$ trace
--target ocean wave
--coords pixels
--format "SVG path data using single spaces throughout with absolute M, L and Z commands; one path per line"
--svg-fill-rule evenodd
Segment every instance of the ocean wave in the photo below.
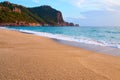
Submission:
M 76 36 L 74 37 L 63 35 L 59 34 L 55 34 L 43 32 L 39 32 L 27 30 L 18 30 L 21 32 L 29 33 L 34 34 L 38 36 L 42 36 L 46 37 L 51 38 L 62 40 L 71 41 L 83 43 L 88 44 L 90 44 L 102 46 L 107 46 L 116 48 L 120 48 L 120 44 L 116 44 L 108 43 L 104 41 L 105 42 L 96 41 L 98 40 L 93 40 L 88 38 L 82 37 L 77 37 L 76 39 Z
M 0 26 L 0 29 L 8 29 L 8 28 Z
M 116 34 L 120 34 L 120 30 L 119 32 L 111 31 L 106 31 L 104 32 Z
M 70 36 L 59 34 L 55 34 L 44 32 L 40 32 L 29 30 L 25 30 L 21 29 L 17 30 L 19 29 L 10 29 L 12 30 L 16 30 L 24 33 L 33 34 L 39 36 L 47 37 L 50 38 L 62 40 L 69 41 L 77 42 L 82 43 L 96 45 L 100 46 L 104 46 L 116 48 L 120 48 L 120 44 L 115 43 L 111 43 L 104 41 L 99 41 L 84 37 L 82 37 Z

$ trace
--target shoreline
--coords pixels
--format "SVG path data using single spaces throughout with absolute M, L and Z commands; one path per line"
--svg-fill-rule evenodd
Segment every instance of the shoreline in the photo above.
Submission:
M 32 79 L 39 80 L 84 80 L 120 80 L 120 75 L 119 77 L 120 71 L 120 57 L 118 56 L 114 56 L 103 54 L 99 54 L 95 52 L 88 50 L 58 43 L 59 42 L 56 42 L 52 39 L 44 37 L 37 36 L 32 34 L 29 34 L 21 33 L 17 31 L 15 31 L 0 29 L 0 75 L 0 79 L 3 80 L 24 80 L 22 79 L 29 80 L 34 80 Z
M 34 35 L 46 37 L 56 39 L 65 41 L 78 43 L 83 45 L 83 44 L 87 45 L 86 44 L 94 46 L 95 45 L 99 46 L 106 47 L 108 48 L 109 46 L 112 50 L 112 47 L 114 49 L 115 48 L 117 49 L 115 50 L 120 49 L 119 41 L 115 42 L 116 43 L 110 42 L 109 41 L 109 40 L 104 42 L 104 40 L 102 41 L 96 40 L 98 39 L 93 39 L 88 37 L 87 39 L 87 37 L 85 38 L 83 37 L 77 38 L 74 36 L 67 35 L 63 34 L 58 34 L 60 33 L 55 32 L 55 35 L 53 31 L 51 34 L 51 31 L 50 33 L 48 29 L 48 33 L 46 30 L 45 32 L 32 30 L 28 28 L 29 29 L 21 28 L 13 28 L 5 27 L 11 30 L 15 30 L 21 32 L 29 34 L 34 34 Z
M 59 43 L 71 46 L 80 48 L 88 50 L 97 52 L 98 53 L 106 54 L 114 56 L 120 56 L 120 49 L 116 48 L 115 48 L 104 46 L 95 45 L 91 44 L 87 44 L 78 42 L 68 41 L 56 39 L 52 39 Z
M 61 44 L 65 44 L 66 45 L 80 48 L 88 50 L 98 52 L 96 53 L 101 53 L 110 55 L 115 56 L 120 56 L 120 49 L 119 48 L 115 48 L 106 46 L 102 46 L 93 44 L 88 44 L 79 42 L 64 40 L 55 38 L 51 38 L 46 36 L 42 36 L 43 37 L 44 37 L 52 39 L 57 42 Z M 17 30 L 13 30 L 13 31 L 17 31 L 21 33 L 29 34 L 33 34 L 34 35 L 42 37 L 39 35 L 37 35 L 36 34 L 29 32 L 21 31 Z M 3 29 L 11 30 L 13 29 L 4 28 L 3 26 Z
M 63 44 L 74 47 L 81 48 L 86 50 L 93 51 L 99 53 L 106 54 L 114 56 L 120 56 L 120 49 L 119 48 L 115 48 L 106 46 L 101 46 L 92 44 L 80 43 L 82 42 L 69 41 L 60 39 L 52 38 L 45 36 L 36 35 L 36 34 L 30 32 L 26 32 L 17 30 L 12 29 L 14 30 L 10 29 L 9 29 L 5 27 L 0 27 L 0 29 L 10 30 L 15 31 L 26 34 L 33 34 L 33 35 L 47 38 L 51 39 L 61 44 Z
M 20 33 L 31 34 L 42 37 L 48 38 L 53 40 L 61 44 L 65 44 L 66 45 L 75 47 L 84 49 L 92 51 L 99 53 L 106 54 L 114 56 L 120 56 L 120 49 L 118 48 L 114 48 L 105 46 L 101 46 L 92 44 L 88 44 L 79 42 L 71 41 L 64 40 L 53 38 L 48 37 L 44 36 L 37 35 L 33 33 L 21 31 L 9 29 L 5 27 L 0 27 L 0 29 L 10 30 L 20 32 Z

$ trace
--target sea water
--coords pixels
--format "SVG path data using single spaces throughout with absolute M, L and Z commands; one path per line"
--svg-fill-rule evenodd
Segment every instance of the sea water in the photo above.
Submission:
M 47 27 L 30 27 L 21 26 L 17 27 L 6 27 L 9 29 L 15 30 L 27 33 L 35 34 L 35 35 L 47 37 L 61 40 L 70 41 L 78 42 L 88 44 L 96 45 L 100 46 L 104 46 L 116 48 L 120 48 L 120 27 L 114 26 L 115 27 L 110 26 L 100 27 L 96 26 L 92 27 L 94 26 L 89 26 L 73 27 L 67 27 L 69 26 L 63 27 L 54 27 L 56 26 L 52 27 L 53 26 Z

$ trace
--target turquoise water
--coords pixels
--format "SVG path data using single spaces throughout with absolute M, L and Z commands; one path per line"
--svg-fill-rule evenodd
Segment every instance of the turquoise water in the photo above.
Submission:
M 20 26 L 22 27 L 7 27 L 7 28 L 20 31 L 23 32 L 30 33 L 40 36 L 44 36 L 46 37 L 59 39 L 64 40 L 72 41 L 88 44 L 92 44 L 102 46 L 107 46 L 116 48 L 120 48 L 120 27 L 91 27 L 93 26 L 85 27 L 24 27 Z

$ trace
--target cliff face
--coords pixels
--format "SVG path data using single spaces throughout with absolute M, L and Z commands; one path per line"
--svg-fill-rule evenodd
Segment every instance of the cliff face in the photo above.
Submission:
M 47 24 L 47 25 L 58 26 L 80 26 L 73 23 L 65 22 L 64 20 L 61 12 L 57 10 L 52 8 L 52 7 L 45 5 L 43 6 L 31 8 L 27 8 L 34 14 L 35 14 L 43 19 Z
M 61 12 L 58 12 L 57 15 L 57 23 L 60 24 L 64 23 L 64 22 Z
M 28 8 L 30 11 L 40 17 L 46 22 L 51 25 L 56 25 L 60 24 L 64 22 L 62 15 L 62 13 L 61 12 L 54 9 L 49 6 L 39 6 L 41 7 Z
M 27 8 L 23 6 L 15 4 L 8 2 L 4 1 L 6 2 L 1 2 L 0 5 L 0 25 L 4 25 L 7 26 L 5 25 L 20 26 L 41 26 L 39 25 L 46 26 L 75 26 L 73 25 L 75 24 L 71 25 L 71 23 L 65 22 L 63 19 L 62 14 L 61 12 L 57 10 L 52 8 L 53 7 L 48 6 L 44 6 L 29 8 Z

